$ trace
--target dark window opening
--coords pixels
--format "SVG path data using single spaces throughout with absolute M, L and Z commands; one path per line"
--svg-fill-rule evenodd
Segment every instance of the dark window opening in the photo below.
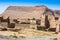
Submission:
M 58 20 L 59 18 L 60 17 L 55 17 L 55 20 Z

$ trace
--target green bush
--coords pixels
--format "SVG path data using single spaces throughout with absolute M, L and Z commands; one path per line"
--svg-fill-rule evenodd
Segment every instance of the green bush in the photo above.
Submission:
M 32 18 L 32 20 L 37 20 L 34 18 Z
M 17 38 L 17 36 L 13 36 L 13 38 Z
M 13 35 L 9 35 L 14 38 L 18 38 L 15 33 Z

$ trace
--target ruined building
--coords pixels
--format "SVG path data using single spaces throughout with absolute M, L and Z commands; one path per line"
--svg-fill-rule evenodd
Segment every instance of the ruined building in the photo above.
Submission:
M 26 21 L 27 22 L 27 20 L 28 20 L 28 23 L 30 21 L 30 22 L 35 22 L 35 23 L 37 22 L 37 24 L 39 24 L 40 26 L 46 27 L 46 28 L 52 28 L 52 29 L 55 28 L 58 32 L 60 29 L 59 29 L 59 25 L 60 25 L 60 16 L 59 15 L 57 15 L 58 12 L 52 10 L 48 8 L 46 6 L 34 6 L 34 7 L 32 7 L 30 6 L 30 7 L 27 7 L 27 6 L 10 6 L 5 10 L 5 12 L 4 11 L 2 15 L 9 16 L 10 19 L 11 19 L 11 23 L 13 19 L 18 19 L 20 22 L 25 22 Z M 31 19 L 35 18 L 35 20 L 32 21 Z M 38 21 L 35 21 L 38 20 Z M 39 24 L 40 21 L 40 24 Z M 28 19 L 29 19 L 29 20 Z M 57 29 L 56 28 L 57 28 Z

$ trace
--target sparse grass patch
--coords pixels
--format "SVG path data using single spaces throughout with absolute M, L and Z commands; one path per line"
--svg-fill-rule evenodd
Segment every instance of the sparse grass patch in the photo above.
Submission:
M 25 38 L 25 36 L 24 36 L 20 36 L 18 37 Z
M 32 20 L 37 20 L 34 18 L 32 18 Z
M 32 29 L 35 29 L 35 27 L 32 27 Z
M 16 34 L 14 33 L 13 35 L 9 35 L 11 36 L 9 37 L 18 38 Z

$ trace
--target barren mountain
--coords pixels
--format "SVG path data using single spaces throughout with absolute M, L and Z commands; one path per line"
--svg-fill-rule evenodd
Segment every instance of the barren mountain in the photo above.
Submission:
M 42 15 L 43 14 L 48 11 L 52 12 L 52 16 L 54 13 L 55 12 L 51 10 L 45 6 L 32 6 L 34 7 L 30 6 L 9 6 L 4 12 L 2 15 L 4 15 L 8 16 L 13 19 L 17 18 L 22 19 L 29 19 L 27 18 L 31 19 L 34 18 L 39 19 Z M 57 13 L 55 14 L 60 14 L 60 12 L 58 11 L 54 11 Z M 48 12 L 48 14 L 49 14 L 49 13 Z
M 59 16 L 60 14 L 60 10 L 55 10 L 55 11 Z
M 11 18 L 16 18 L 25 19 L 29 19 L 27 18 L 31 19 L 34 18 L 39 19 L 42 14 L 46 11 L 47 7 L 45 6 L 41 6 L 37 7 L 37 6 L 32 7 L 26 6 L 10 6 L 5 10 L 6 11 L 2 14 L 8 16 Z

